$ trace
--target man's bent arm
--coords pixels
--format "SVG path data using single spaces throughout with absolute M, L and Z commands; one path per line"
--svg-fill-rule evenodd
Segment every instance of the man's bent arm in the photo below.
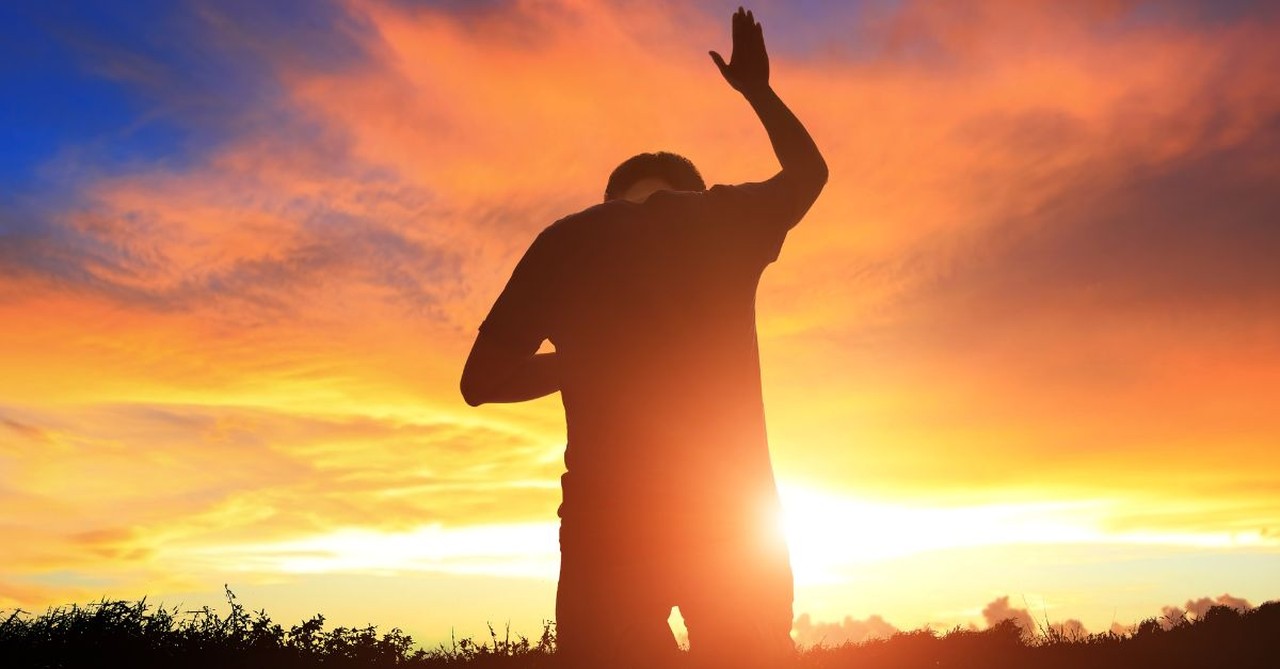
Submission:
M 829 171 L 819 150 L 804 126 L 772 89 L 769 83 L 769 64 L 761 27 L 750 13 L 740 9 L 732 18 L 733 50 L 730 62 L 726 64 L 720 54 L 712 51 L 711 56 L 728 83 L 745 97 L 763 124 L 782 169 L 780 176 L 795 183 L 806 200 L 805 205 L 811 204 L 826 183 Z
M 796 180 L 806 194 L 811 194 L 810 202 L 817 197 L 828 179 L 828 168 L 816 145 L 804 126 L 772 89 L 767 84 L 764 88 L 743 90 L 743 94 L 763 124 L 782 168 L 782 173 Z
M 539 398 L 559 390 L 558 359 L 555 352 L 539 354 L 513 350 L 507 342 L 498 341 L 482 332 L 478 335 L 465 365 L 460 384 L 460 389 L 465 401 L 472 406 L 488 403 L 506 403 L 526 401 Z

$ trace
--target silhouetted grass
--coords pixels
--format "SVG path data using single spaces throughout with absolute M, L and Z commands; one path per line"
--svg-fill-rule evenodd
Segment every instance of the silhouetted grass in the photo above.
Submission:
M 465 664 L 476 667 L 548 667 L 554 650 L 554 633 L 549 625 L 535 643 L 522 636 L 499 635 L 490 627 L 490 640 L 481 643 L 468 638 L 429 651 L 416 648 L 412 638 L 396 628 L 379 635 L 375 627 L 325 629 L 323 614 L 287 628 L 273 621 L 264 610 L 249 613 L 228 588 L 229 614 L 224 616 L 207 606 L 193 612 L 148 605 L 145 600 L 134 602 L 105 600 L 85 606 L 73 605 L 50 609 L 37 617 L 18 610 L 0 616 L 0 668 L 42 668 L 119 666 L 140 669 L 155 667 L 267 667 L 280 668 L 433 667 Z
M 287 629 L 271 620 L 265 611 L 248 612 L 228 589 L 229 614 L 223 617 L 209 607 L 185 612 L 140 602 L 110 601 L 53 608 L 38 616 L 18 610 L 0 615 L 0 666 L 18 668 L 123 666 L 138 669 L 157 667 L 429 667 L 452 666 L 528 668 L 554 666 L 555 631 L 549 624 L 538 641 L 491 631 L 489 640 L 465 639 L 430 650 L 416 648 L 412 639 L 396 628 L 379 636 L 375 627 L 325 629 L 321 614 Z M 1142 622 L 1133 635 L 1099 634 L 1070 637 L 1049 628 L 1031 640 L 1011 620 L 982 631 L 954 630 L 944 635 L 925 630 L 897 634 L 888 639 L 804 650 L 795 661 L 796 669 L 1033 668 L 1042 669 L 1071 668 L 1280 667 L 1280 602 L 1271 602 L 1243 613 L 1227 607 L 1213 607 L 1200 621 L 1178 620 L 1166 629 L 1154 619 Z
M 986 669 L 1106 669 L 1241 668 L 1280 669 L 1280 601 L 1274 601 L 1243 613 L 1225 606 L 1212 607 L 1201 620 L 1180 619 L 1167 629 L 1154 619 L 1143 620 L 1132 635 L 1107 634 L 1071 635 L 1043 627 L 1039 637 L 1030 638 L 1010 619 L 982 631 L 957 630 L 941 635 L 925 630 L 895 634 L 892 638 L 830 648 L 815 648 L 801 654 L 796 666 L 805 668 Z

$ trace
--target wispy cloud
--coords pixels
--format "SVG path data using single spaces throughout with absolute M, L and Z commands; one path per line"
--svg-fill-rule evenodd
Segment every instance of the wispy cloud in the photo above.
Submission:
M 128 582 L 155 570 L 210 575 L 218 571 L 256 571 L 249 546 L 283 542 L 303 542 L 338 532 L 396 533 L 432 525 L 450 532 L 471 524 L 547 521 L 556 512 L 559 449 L 517 433 L 448 423 L 416 423 L 370 417 L 298 415 L 235 407 L 126 405 L 111 407 L 82 407 L 71 417 L 21 410 L 22 420 L 5 417 L 3 425 L 19 438 L 0 440 L 8 464 L 0 481 L 11 516 L 6 531 L 12 542 L 6 562 L 11 577 L 98 569 L 108 564 Z
M 472 333 L 529 238 L 554 219 L 598 201 L 609 169 L 633 152 L 665 148 L 688 154 L 714 182 L 766 178 L 777 168 L 748 108 L 720 82 L 704 50 L 726 47 L 725 4 L 571 2 L 352 2 L 301 7 L 201 6 L 111 29 L 63 11 L 40 20 L 80 65 L 127 100 L 125 119 L 103 137 L 57 148 L 37 170 L 41 185 L 0 202 L 0 455 L 0 497 L 23 518 L 2 531 L 23 577 L 77 570 L 148 582 L 198 583 L 166 554 L 311 546 L 347 531 L 409 536 L 426 526 L 511 525 L 553 521 L 563 432 L 556 403 L 468 411 L 456 397 L 456 379 Z M 1278 264 L 1280 86 L 1274 9 L 1195 3 L 992 3 L 850 3 L 826 14 L 808 4 L 764 3 L 777 88 L 811 127 L 833 170 L 829 188 L 762 282 L 758 312 L 774 458 L 782 480 L 884 500 L 957 508 L 1067 504 L 1049 516 L 1088 535 L 1187 546 L 1207 537 L 1274 537 L 1280 514 L 1272 481 L 1280 380 Z M 53 586 L 11 586 L 14 599 L 56 596 Z

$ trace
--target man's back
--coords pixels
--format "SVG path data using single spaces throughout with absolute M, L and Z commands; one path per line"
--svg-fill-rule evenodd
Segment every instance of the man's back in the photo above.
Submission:
M 482 329 L 500 336 L 520 338 L 522 327 L 552 340 L 560 360 L 559 377 L 568 431 L 562 517 L 597 534 L 618 527 L 616 540 L 642 545 L 693 537 L 712 538 L 719 532 L 740 533 L 746 523 L 760 528 L 777 501 L 767 447 L 755 331 L 754 299 L 761 272 L 775 257 L 798 209 L 784 181 L 737 186 L 718 186 L 704 193 L 661 191 L 642 203 L 613 201 L 563 219 L 541 233 Z

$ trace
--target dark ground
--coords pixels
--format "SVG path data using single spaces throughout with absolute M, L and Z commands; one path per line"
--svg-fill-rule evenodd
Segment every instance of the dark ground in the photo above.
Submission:
M 548 627 L 537 641 L 495 633 L 480 642 L 468 639 L 434 650 L 417 649 L 412 639 L 396 629 L 379 635 L 374 627 L 325 629 L 321 615 L 287 629 L 272 621 L 264 611 L 249 612 L 228 592 L 231 613 L 223 618 L 215 610 L 183 611 L 150 606 L 144 602 L 104 601 L 86 606 L 59 607 L 38 616 L 16 610 L 0 614 L 0 665 L 7 668 L 120 666 L 141 669 L 156 667 L 270 667 L 283 669 L 321 667 L 434 667 L 459 666 L 512 668 L 555 667 L 554 631 Z M 797 669 L 1034 668 L 1081 668 L 1085 669 L 1219 667 L 1233 669 L 1280 668 L 1280 600 L 1243 612 L 1219 605 L 1197 621 L 1143 621 L 1132 635 L 1099 634 L 1067 639 L 1051 632 L 1028 640 L 1011 620 L 982 631 L 955 630 L 941 635 L 925 630 L 897 634 L 890 639 L 802 651 L 793 666 Z

